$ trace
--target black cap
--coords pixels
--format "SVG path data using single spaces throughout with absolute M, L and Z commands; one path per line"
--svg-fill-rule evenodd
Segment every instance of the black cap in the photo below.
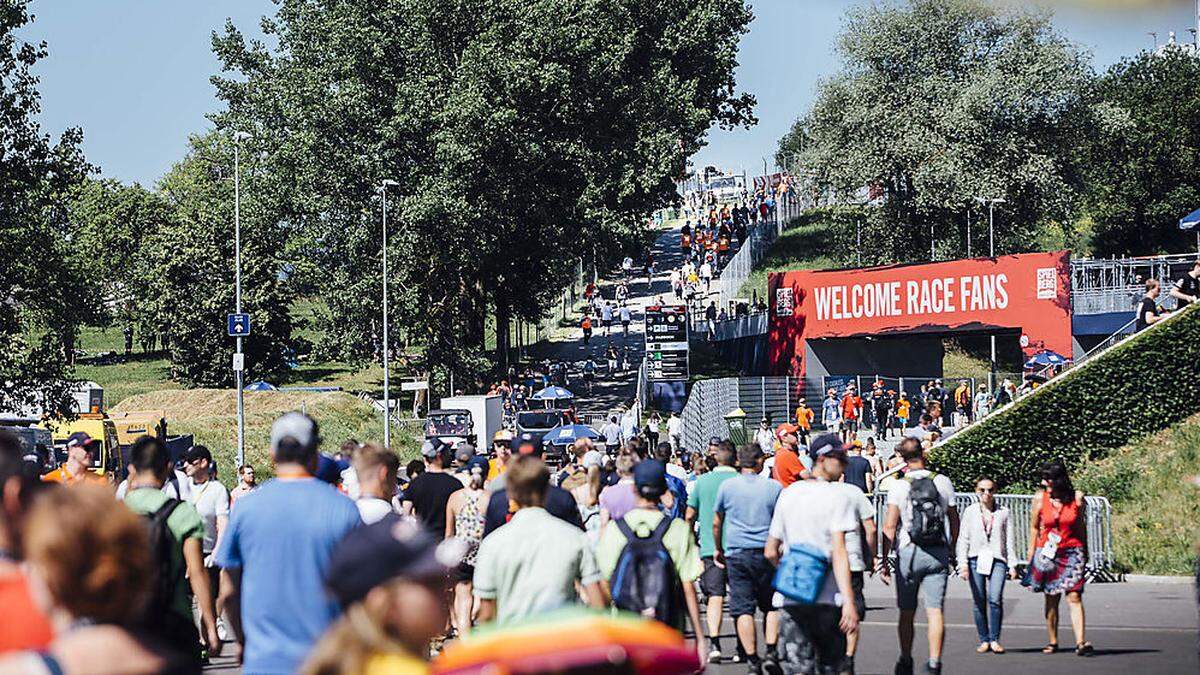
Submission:
M 345 536 L 333 552 L 326 577 L 326 587 L 344 608 L 362 599 L 374 588 L 395 578 L 423 580 L 441 580 L 462 560 L 462 542 L 452 539 L 441 544 L 418 523 L 392 514 L 375 523 L 355 529 Z
M 668 490 L 666 466 L 661 461 L 653 459 L 646 459 L 636 464 L 633 469 L 633 475 L 635 486 L 639 494 L 648 499 L 656 499 Z
M 528 432 L 523 432 L 513 441 L 513 448 L 521 455 L 527 454 L 539 457 L 542 456 L 543 451 L 542 440 L 541 436 Z
M 813 440 L 808 449 L 808 453 L 810 457 L 814 462 L 824 456 L 831 456 L 846 460 L 848 457 L 845 445 L 837 435 L 833 434 L 824 434 Z
M 192 446 L 182 458 L 184 463 L 190 463 L 198 461 L 202 459 L 207 461 L 211 464 L 213 460 L 211 453 L 205 446 L 201 445 Z
M 82 446 L 90 451 L 94 451 L 94 447 L 97 443 L 96 439 L 91 438 L 86 432 L 73 432 L 68 438 L 66 442 L 66 447 L 69 448 L 78 446 Z

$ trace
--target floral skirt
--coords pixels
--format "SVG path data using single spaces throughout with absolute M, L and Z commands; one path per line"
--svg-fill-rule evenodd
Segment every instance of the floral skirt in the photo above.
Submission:
M 1052 560 L 1048 560 L 1041 555 L 1041 547 L 1035 551 L 1033 558 L 1020 584 L 1036 592 L 1050 594 L 1059 594 L 1075 592 L 1082 592 L 1085 584 L 1086 568 L 1085 550 L 1081 547 L 1060 547 Z

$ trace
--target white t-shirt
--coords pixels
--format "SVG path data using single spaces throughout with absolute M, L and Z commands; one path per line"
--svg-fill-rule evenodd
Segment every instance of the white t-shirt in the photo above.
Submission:
M 857 519 L 861 522 L 875 518 L 876 514 L 872 503 L 861 490 L 855 485 L 843 482 L 832 483 L 848 495 L 853 505 Z M 862 572 L 868 568 L 864 556 L 864 540 L 861 532 L 855 531 L 846 535 L 846 545 L 849 561 L 850 571 L 855 572 Z
M 627 323 L 631 321 L 631 310 L 627 307 L 622 307 L 620 310 L 620 322 Z
M 381 520 L 388 515 L 395 512 L 391 503 L 383 499 L 372 497 L 362 497 L 355 501 L 364 524 L 372 524 Z
M 667 428 L 668 434 L 672 436 L 679 435 L 681 432 L 681 426 L 682 422 L 680 417 L 677 416 L 668 417 Z
M 217 517 L 228 517 L 230 512 L 230 495 L 224 485 L 211 478 L 202 484 L 192 484 L 188 500 L 198 512 L 203 523 L 205 532 L 202 547 L 203 552 L 206 556 L 212 552 L 215 547 L 217 532 Z
M 707 261 L 701 265 L 699 272 L 699 276 L 703 278 L 711 278 L 713 275 L 712 267 Z
M 835 484 L 816 480 L 802 480 L 794 483 L 782 491 L 776 504 L 768 535 L 783 542 L 784 556 L 792 545 L 805 544 L 819 549 L 827 557 L 831 557 L 833 532 L 849 533 L 857 530 L 859 522 L 855 515 L 854 504 L 849 495 Z M 840 606 L 843 600 L 838 592 L 835 575 L 831 570 L 826 576 L 825 585 L 817 599 L 817 603 Z M 777 606 L 789 602 L 777 593 L 775 597 Z
M 887 494 L 887 502 L 889 506 L 895 505 L 899 508 L 901 519 L 899 528 L 898 547 L 903 548 L 911 543 L 909 532 L 912 520 L 912 506 L 908 498 L 911 488 L 911 481 L 921 478 L 930 476 L 933 472 L 926 469 L 909 471 L 904 478 L 899 478 L 890 484 Z M 943 509 L 948 513 L 949 507 L 955 503 L 955 490 L 951 481 L 946 475 L 936 474 L 933 479 L 934 484 L 937 489 Z M 949 542 L 948 525 L 944 524 L 947 542 Z

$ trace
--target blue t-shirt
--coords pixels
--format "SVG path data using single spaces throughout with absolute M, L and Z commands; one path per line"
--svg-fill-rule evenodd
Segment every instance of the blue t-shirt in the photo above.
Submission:
M 779 482 L 756 474 L 739 473 L 736 477 L 724 481 L 718 489 L 714 510 L 723 516 L 722 543 L 725 551 L 744 549 L 764 549 L 767 540 L 776 502 L 783 488 Z
M 346 533 L 362 524 L 356 504 L 331 486 L 314 478 L 267 481 L 262 487 L 238 499 L 216 555 L 216 563 L 222 568 L 241 568 L 241 614 L 246 640 L 243 673 L 290 674 L 296 672 L 317 640 L 341 611 L 324 587 L 324 579 L 332 552 Z

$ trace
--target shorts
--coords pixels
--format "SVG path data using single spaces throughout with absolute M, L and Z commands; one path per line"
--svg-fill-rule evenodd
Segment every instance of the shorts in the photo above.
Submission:
M 762 549 L 742 549 L 726 552 L 726 570 L 728 579 L 729 593 L 728 609 L 730 616 L 755 615 L 756 608 L 764 614 L 773 610 L 772 600 L 775 591 L 773 585 L 775 569 L 766 559 Z
M 700 587 L 703 594 L 707 597 L 719 597 L 724 598 L 726 594 L 727 578 L 727 570 L 716 565 L 712 556 L 701 557 L 704 569 L 700 577 Z
M 450 576 L 453 581 L 457 583 L 468 583 L 472 582 L 475 570 L 475 566 L 464 562 L 457 565 L 452 571 Z
M 867 609 L 864 594 L 864 572 L 860 571 L 855 572 L 851 571 L 851 585 L 854 596 L 854 601 L 858 616 L 860 621 L 865 620 Z
M 841 609 L 833 605 L 820 604 L 802 605 L 784 605 L 781 611 L 778 650 L 783 672 L 819 675 L 831 675 L 840 672 L 846 650 L 846 637 L 840 628 Z
M 859 426 L 859 422 L 857 418 L 849 418 L 842 421 L 841 429 L 850 432 L 857 432 Z
M 917 610 L 919 593 L 927 609 L 943 609 L 949 570 L 949 549 L 943 546 L 926 549 L 909 543 L 897 550 L 897 561 L 895 573 L 897 605 L 900 610 Z

